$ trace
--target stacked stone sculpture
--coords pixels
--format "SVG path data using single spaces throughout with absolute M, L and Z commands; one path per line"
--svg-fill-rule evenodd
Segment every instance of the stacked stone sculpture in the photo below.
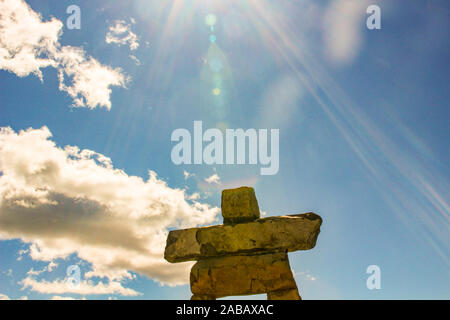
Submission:
M 247 187 L 242 187 L 235 189 L 223 190 L 221 203 L 223 220 L 223 225 L 169 231 L 164 257 L 170 262 L 198 261 L 191 269 L 190 278 L 191 290 L 193 294 L 191 300 L 210 300 L 227 296 L 259 294 L 266 293 L 269 300 L 301 300 L 290 266 L 287 253 L 292 251 L 312 249 L 316 243 L 322 221 L 321 217 L 314 213 L 309 213 L 261 218 L 258 203 L 253 188 Z

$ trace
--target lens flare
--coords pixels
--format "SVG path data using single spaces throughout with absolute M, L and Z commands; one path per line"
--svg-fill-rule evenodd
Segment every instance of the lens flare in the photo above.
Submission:
M 208 14 L 205 18 L 205 22 L 208 26 L 212 27 L 216 24 L 217 20 L 216 16 L 213 14 Z
M 212 57 L 208 62 L 209 66 L 211 70 L 211 71 L 216 72 L 220 72 L 223 68 L 223 64 L 220 58 L 216 57 Z

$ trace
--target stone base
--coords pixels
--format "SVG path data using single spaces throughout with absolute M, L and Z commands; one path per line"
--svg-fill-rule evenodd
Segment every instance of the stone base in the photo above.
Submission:
M 299 294 L 297 289 L 289 289 L 287 290 L 283 290 L 275 291 L 267 293 L 267 300 L 302 300 L 300 295 Z
M 273 253 L 269 254 L 248 256 L 227 256 L 215 258 L 204 259 L 197 262 L 191 270 L 190 278 L 191 290 L 194 295 L 191 299 L 203 297 L 213 297 L 215 298 L 228 296 L 257 294 L 268 293 L 268 299 L 275 299 L 296 300 L 300 299 L 295 281 L 289 263 L 287 253 Z
M 205 295 L 198 295 L 194 294 L 194 296 L 193 294 L 190 300 L 216 300 L 216 297 L 215 296 Z

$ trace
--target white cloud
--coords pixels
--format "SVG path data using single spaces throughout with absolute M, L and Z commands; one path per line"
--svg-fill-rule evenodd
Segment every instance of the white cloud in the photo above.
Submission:
M 60 280 L 56 280 L 52 282 L 44 281 L 39 281 L 31 277 L 28 277 L 19 282 L 24 288 L 29 288 L 34 291 L 44 294 L 59 294 L 70 293 L 84 295 L 92 295 L 115 294 L 126 296 L 135 296 L 140 295 L 140 293 L 130 288 L 124 288 L 120 282 L 116 281 L 111 281 L 106 284 L 101 282 L 94 284 L 90 281 L 82 281 L 77 285 L 69 285 L 64 281 Z
M 131 50 L 136 50 L 139 46 L 139 40 L 138 36 L 131 31 L 131 24 L 127 24 L 125 20 L 116 20 L 113 25 L 110 26 L 105 40 L 108 44 L 113 43 L 119 45 L 119 46 L 124 45 L 128 45 Z M 133 25 L 135 23 L 134 19 L 130 19 Z
M 139 59 L 135 56 L 133 55 L 128 56 L 134 61 L 137 66 L 141 65 L 141 63 Z
M 197 193 L 194 193 L 187 198 L 190 200 L 196 200 L 200 199 L 200 193 L 196 192 Z
M 52 261 L 47 265 L 47 270 L 48 272 L 52 272 L 58 265 L 58 264 Z
M 50 272 L 54 270 L 58 265 L 58 264 L 52 261 L 50 261 L 50 263 L 42 269 L 40 270 L 34 270 L 33 268 L 29 270 L 26 274 L 30 276 L 36 276 L 41 274 L 42 273 L 46 272 Z
M 25 255 L 30 251 L 27 249 L 23 249 L 18 251 L 18 256 L 16 260 L 19 261 L 21 261 L 24 255 Z
M 0 294 L 0 300 L 11 300 L 8 296 L 4 294 Z
M 51 134 L 47 127 L 31 129 L 17 133 L 9 128 L 0 129 L 0 216 L 0 239 L 20 239 L 29 245 L 29 255 L 33 260 L 52 261 L 76 253 L 80 259 L 87 261 L 93 267 L 88 270 L 82 270 L 85 280 L 97 276 L 113 281 L 133 278 L 131 272 L 140 273 L 162 283 L 171 285 L 186 283 L 191 263 L 171 264 L 162 259 L 169 227 L 183 228 L 213 222 L 219 210 L 189 198 L 184 189 L 172 189 L 151 170 L 148 180 L 128 175 L 122 170 L 114 169 L 111 159 L 92 151 L 70 146 L 59 148 L 50 140 Z M 49 284 L 41 285 L 29 279 L 23 284 L 33 288 L 48 288 Z
M 110 108 L 111 104 L 110 100 L 111 86 L 120 86 L 124 87 L 128 79 L 123 74 L 120 68 L 114 69 L 108 66 L 103 65 L 92 57 L 87 57 L 83 49 L 78 47 L 61 46 L 59 42 L 62 31 L 63 23 L 54 17 L 49 21 L 44 22 L 39 14 L 35 12 L 22 0 L 1 0 L 0 5 L 0 69 L 6 70 L 22 77 L 34 74 L 43 80 L 41 68 L 53 67 L 58 70 L 60 84 L 59 89 L 67 92 L 74 100 L 74 106 L 94 108 L 98 106 Z M 66 83 L 64 75 L 71 79 L 70 84 Z
M 195 174 L 192 174 L 185 170 L 183 171 L 185 172 L 183 172 L 185 180 L 186 180 L 191 177 L 195 176 Z
M 0 300 L 10 300 L 12 299 L 8 296 L 4 294 L 0 294 Z M 27 296 L 23 296 L 17 299 L 18 300 L 28 300 L 28 297 Z
M 110 97 L 111 91 L 110 86 L 125 86 L 127 80 L 121 73 L 120 69 L 113 69 L 110 67 L 102 65 L 96 60 L 90 57 L 86 58 L 83 49 L 75 47 L 66 46 L 61 48 L 57 56 L 61 66 L 58 71 L 60 83 L 59 89 L 68 93 L 74 100 L 74 105 L 81 107 L 86 106 L 92 109 L 98 105 L 104 106 L 109 110 L 111 107 Z M 72 79 L 70 85 L 66 85 L 64 75 Z
M 369 4 L 368 0 L 360 0 L 356 1 L 350 0 L 338 0 L 331 1 L 325 12 L 323 21 L 324 43 L 325 52 L 327 57 L 333 64 L 344 65 L 351 63 L 357 55 L 361 45 L 362 31 L 365 26 L 364 20 L 366 17 L 366 10 Z
M 75 297 L 63 296 L 56 295 L 52 297 L 51 296 L 51 300 L 86 300 L 86 298 L 82 297 L 84 298 L 79 299 L 73 298 Z
M 219 178 L 218 174 L 214 174 L 209 177 L 204 179 L 208 184 L 220 184 L 220 176 Z
M 295 278 L 296 277 L 298 276 L 303 278 L 304 279 L 312 281 L 316 281 L 317 279 L 317 277 L 312 275 L 309 271 L 294 272 L 296 271 L 293 269 L 292 268 L 292 272 Z
M 56 67 L 57 63 L 52 58 L 48 57 L 57 51 L 57 45 L 59 37 L 62 32 L 62 22 L 54 18 L 46 22 L 42 22 L 40 16 L 36 13 L 23 1 L 11 0 L 4 0 L 0 2 L 0 40 L 0 67 L 22 77 L 33 73 L 42 79 L 42 74 L 40 69 L 50 66 Z

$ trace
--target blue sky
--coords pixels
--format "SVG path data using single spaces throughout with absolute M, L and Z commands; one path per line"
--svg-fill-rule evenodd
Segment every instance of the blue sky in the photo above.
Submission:
M 0 126 L 11 128 L 2 130 L 0 164 L 0 294 L 10 298 L 46 299 L 62 297 L 97 299 L 181 299 L 189 297 L 188 266 L 168 266 L 161 257 L 167 229 L 220 223 L 220 190 L 243 185 L 254 186 L 261 210 L 269 216 L 314 211 L 324 219 L 315 249 L 288 254 L 303 299 L 450 299 L 449 244 L 450 161 L 449 144 L 449 4 L 445 1 L 276 1 L 114 1 L 27 1 L 30 11 L 22 1 L 9 0 L 1 12 L 14 6 L 18 19 L 2 21 L 0 61 Z M 278 128 L 280 132 L 280 167 L 277 175 L 261 176 L 256 165 L 174 165 L 171 160 L 171 133 L 178 128 L 193 130 L 193 121 L 202 120 L 204 128 Z M 67 266 L 79 264 L 83 281 L 80 290 L 63 287 Z M 366 267 L 377 264 L 381 270 L 381 290 L 366 289 Z M 376 3 L 381 9 L 381 30 L 366 29 L 367 7 Z M 81 30 L 66 27 L 67 7 L 74 4 L 81 8 Z M 206 22 L 207 15 L 217 17 L 212 29 Z M 204 180 L 216 174 L 220 181 L 209 183 Z M 62 148 L 76 145 L 78 152 Z M 212 33 L 217 37 L 214 43 L 209 40 Z M 219 59 L 219 68 L 210 65 Z M 149 170 L 158 174 L 149 179 Z

